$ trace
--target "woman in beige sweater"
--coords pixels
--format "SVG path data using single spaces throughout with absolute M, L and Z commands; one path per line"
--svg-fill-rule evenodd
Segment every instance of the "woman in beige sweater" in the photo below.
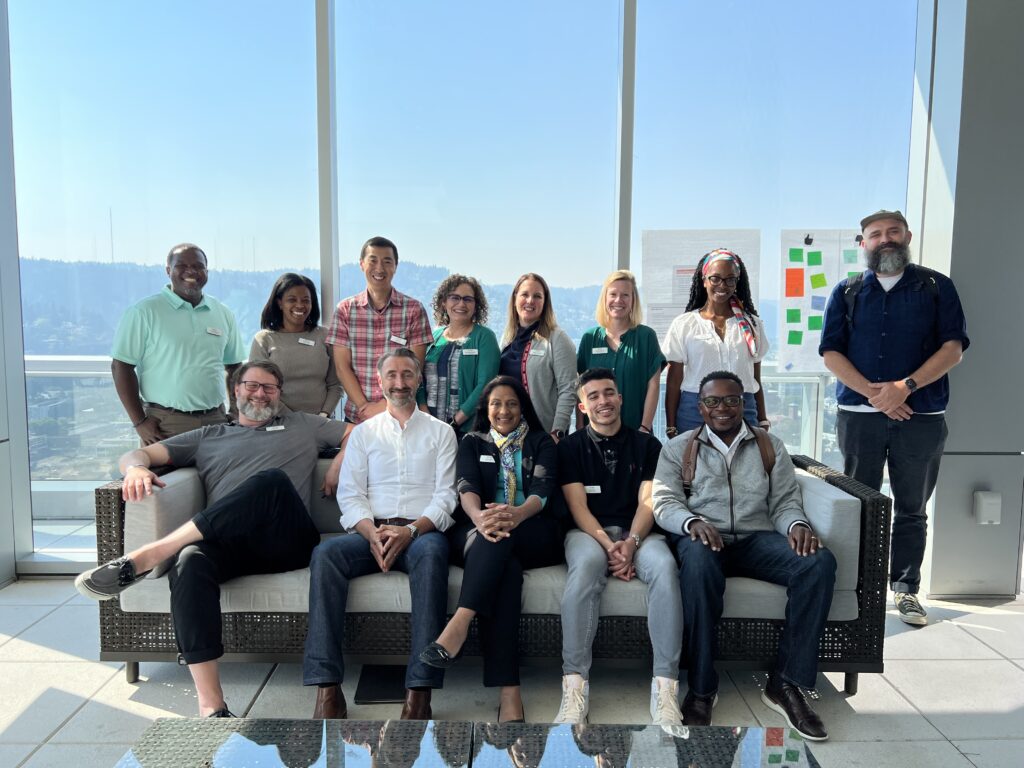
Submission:
M 332 361 L 330 348 L 325 344 L 326 330 L 319 325 L 320 311 L 315 284 L 307 277 L 294 273 L 284 273 L 276 282 L 261 315 L 261 330 L 254 336 L 248 360 L 270 360 L 279 366 L 284 374 L 284 382 L 280 400 L 292 410 L 312 413 L 327 417 L 332 415 L 341 397 L 342 389 Z

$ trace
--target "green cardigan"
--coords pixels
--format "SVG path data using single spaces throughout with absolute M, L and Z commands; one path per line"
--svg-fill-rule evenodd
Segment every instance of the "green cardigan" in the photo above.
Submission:
M 459 380 L 459 410 L 468 417 L 459 428 L 464 433 L 472 431 L 478 399 L 485 385 L 498 374 L 500 355 L 496 337 L 493 331 L 481 324 L 475 324 L 463 345 L 457 345 L 460 356 L 458 372 Z M 425 374 L 417 395 L 417 403 L 426 404 L 426 379 Z M 447 326 L 440 326 L 432 332 L 435 343 L 441 337 Z M 468 349 L 478 350 L 477 354 L 468 355 L 463 352 Z M 434 347 L 433 343 L 426 352 L 428 360 Z

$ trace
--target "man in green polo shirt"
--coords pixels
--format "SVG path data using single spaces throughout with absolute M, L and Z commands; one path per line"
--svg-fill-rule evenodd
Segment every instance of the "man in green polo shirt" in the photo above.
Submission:
M 208 278 L 206 255 L 197 245 L 185 243 L 174 246 L 168 254 L 166 271 L 171 281 L 161 292 L 142 300 L 128 309 L 119 322 L 112 350 L 112 372 L 117 394 L 144 446 L 193 429 L 227 421 L 224 405 L 226 381 L 245 358 L 245 350 L 231 311 L 215 299 L 202 293 Z

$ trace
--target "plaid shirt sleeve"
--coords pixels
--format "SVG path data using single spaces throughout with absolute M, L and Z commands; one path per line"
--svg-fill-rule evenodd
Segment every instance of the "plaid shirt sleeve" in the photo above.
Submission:
M 341 301 L 335 309 L 325 342 L 325 345 L 350 347 L 349 326 L 350 304 L 349 298 Z
M 422 303 L 414 299 L 409 299 L 408 314 L 408 334 L 407 345 L 410 347 L 418 345 L 429 345 L 433 340 L 430 323 Z

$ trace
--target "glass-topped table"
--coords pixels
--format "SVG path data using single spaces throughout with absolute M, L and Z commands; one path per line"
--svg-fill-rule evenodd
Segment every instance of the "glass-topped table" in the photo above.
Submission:
M 790 728 L 709 727 L 664 729 L 653 725 L 597 725 L 505 724 L 435 721 L 366 721 L 247 719 L 175 719 L 158 719 L 118 764 L 118 768 L 186 768 L 193 765 L 215 768 L 407 768 L 433 766 L 440 768 L 502 768 L 671 768 L 789 768 L 797 766 L 819 767 L 800 735 Z

